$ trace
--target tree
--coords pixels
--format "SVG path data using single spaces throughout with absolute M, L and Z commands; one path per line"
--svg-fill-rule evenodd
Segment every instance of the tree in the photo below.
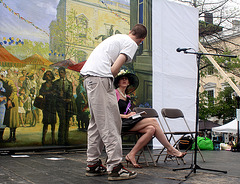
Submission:
M 218 96 L 215 98 L 212 97 L 208 95 L 207 91 L 204 91 L 204 92 L 200 94 L 199 113 L 199 118 L 203 120 L 206 120 L 211 117 L 216 117 L 223 120 L 223 122 L 228 122 L 234 119 L 235 119 L 236 115 L 237 101 L 236 99 L 233 95 L 233 90 L 230 86 L 226 86 L 223 91 L 219 92 Z
M 229 39 L 229 35 L 236 32 L 237 28 L 234 22 L 238 23 L 240 13 L 238 6 L 240 1 L 234 0 L 194 0 L 190 1 L 184 0 L 178 0 L 179 2 L 187 4 L 194 7 L 198 8 L 199 12 L 199 33 L 200 41 L 204 46 L 205 48 L 213 53 L 221 54 L 230 55 L 234 53 L 236 54 L 240 52 L 240 44 L 235 40 Z M 214 116 L 227 121 L 235 117 L 236 104 L 236 100 L 231 98 L 231 94 L 233 93 L 233 89 L 228 86 L 221 91 L 215 99 L 209 95 L 207 91 L 200 93 L 199 115 L 200 119 L 207 119 Z M 240 66 L 240 62 L 239 58 L 233 59 L 222 57 L 213 57 L 218 63 L 226 72 L 234 74 L 236 76 L 240 76 L 239 68 Z M 218 72 L 207 58 L 203 56 L 200 63 L 201 74 L 201 78 L 209 74 L 221 78 Z
M 223 90 L 219 92 L 216 98 L 209 96 L 207 91 L 203 91 L 200 95 L 199 112 L 199 118 L 205 120 L 211 117 L 218 117 L 216 118 L 221 119 L 224 121 L 228 121 L 234 119 L 236 116 L 235 112 L 237 107 L 236 104 L 236 100 L 233 96 L 234 91 L 228 84 Z M 221 57 L 216 57 L 214 58 L 220 66 L 221 67 L 227 72 L 234 74 L 239 77 L 239 74 L 240 60 L 237 58 L 229 60 L 229 58 Z M 206 66 L 202 66 L 201 71 L 201 77 L 205 77 L 209 73 L 214 76 L 218 78 L 222 78 L 221 77 L 218 72 L 217 69 L 214 68 L 210 62 L 206 57 L 203 57 L 201 61 L 202 65 L 204 64 Z M 239 82 L 238 84 L 232 77 L 232 81 L 238 86 L 239 86 Z M 223 53 L 223 54 L 228 55 L 231 53 L 228 51 Z
M 239 18 L 240 14 L 239 7 L 239 0 L 175 0 L 177 1 L 198 8 L 199 12 L 199 31 L 202 44 L 204 41 L 204 47 L 213 50 L 217 53 L 225 52 L 225 44 L 220 44 L 214 45 L 211 43 L 219 41 L 230 44 L 230 45 L 234 46 L 234 50 L 230 51 L 240 51 L 240 44 L 236 42 L 226 39 L 225 36 L 233 31 L 236 31 L 237 27 L 233 23 L 239 24 Z

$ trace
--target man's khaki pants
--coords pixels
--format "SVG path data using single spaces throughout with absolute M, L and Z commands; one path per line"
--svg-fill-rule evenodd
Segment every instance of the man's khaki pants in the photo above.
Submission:
M 91 119 L 90 120 L 88 130 L 88 139 L 87 160 L 87 164 L 92 165 L 98 161 L 104 146 L 108 157 L 107 164 L 107 171 L 112 171 L 113 167 L 119 164 L 122 160 L 122 145 L 121 134 L 122 122 L 120 116 L 118 104 L 115 90 L 113 86 L 113 78 L 107 78 L 88 76 L 84 81 L 84 85 L 87 92 L 89 108 L 90 108 Z

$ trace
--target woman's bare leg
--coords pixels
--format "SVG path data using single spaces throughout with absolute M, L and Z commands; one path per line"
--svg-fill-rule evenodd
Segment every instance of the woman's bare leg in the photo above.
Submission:
M 127 155 L 126 157 L 128 161 L 128 159 L 133 163 L 131 164 L 135 165 L 137 164 L 135 158 L 135 157 L 138 152 L 139 151 L 151 140 L 153 135 L 154 135 L 155 131 L 155 128 L 153 126 L 149 125 L 150 126 L 145 127 L 142 129 L 137 132 L 139 132 L 143 134 L 138 140 L 134 147 L 132 149 Z
M 155 136 L 162 145 L 167 149 L 169 155 L 170 154 L 176 156 L 178 156 L 177 157 L 182 155 L 182 153 L 176 149 L 170 144 L 160 126 L 158 122 L 155 118 L 144 118 L 144 119 L 137 123 L 130 131 L 139 131 L 140 133 L 141 129 L 142 129 L 148 126 L 153 126 L 155 129 Z

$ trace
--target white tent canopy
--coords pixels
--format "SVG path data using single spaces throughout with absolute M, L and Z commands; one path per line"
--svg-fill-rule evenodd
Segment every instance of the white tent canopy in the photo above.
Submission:
M 237 133 L 237 123 L 238 123 L 237 119 L 234 119 L 234 120 L 224 125 L 217 127 L 212 128 L 212 131 L 215 132 L 231 133 Z

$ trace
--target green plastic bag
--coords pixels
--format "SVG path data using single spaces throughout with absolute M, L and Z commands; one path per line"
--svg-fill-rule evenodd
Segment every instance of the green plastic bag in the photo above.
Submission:
M 212 140 L 206 137 L 197 137 L 197 144 L 201 151 L 202 150 L 213 150 L 214 148 Z M 195 149 L 195 141 L 192 146 L 192 149 Z

